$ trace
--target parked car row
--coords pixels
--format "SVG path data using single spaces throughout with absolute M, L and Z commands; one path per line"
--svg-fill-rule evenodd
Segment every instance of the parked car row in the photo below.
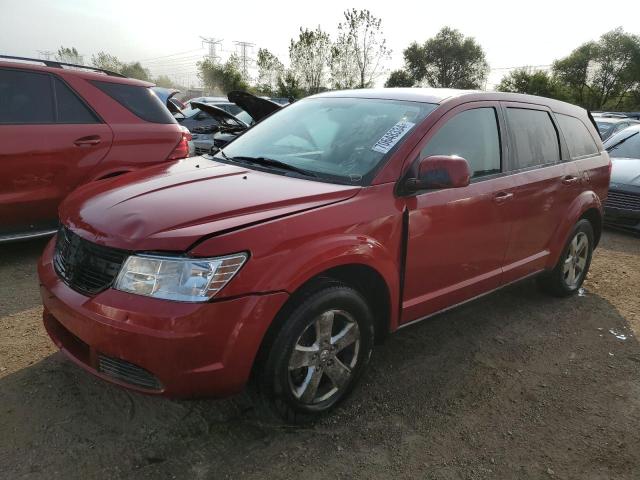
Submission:
M 597 126 L 602 139 L 605 140 L 628 127 L 634 125 L 640 125 L 640 121 L 637 119 L 622 113 L 612 112 L 600 112 L 592 114 Z
M 230 92 L 227 98 L 192 98 L 184 109 L 171 100 L 176 92 L 106 72 L 13 58 L 0 62 L 0 133 L 5 140 L 0 156 L 0 216 L 5 240 L 57 231 L 39 262 L 44 325 L 53 341 L 73 362 L 106 381 L 148 394 L 177 397 L 224 396 L 241 391 L 251 378 L 274 409 L 288 421 L 307 420 L 330 410 L 347 397 L 365 371 L 376 341 L 408 325 L 533 275 L 544 291 L 566 297 L 580 290 L 605 223 L 636 230 L 640 221 L 639 124 L 617 132 L 603 145 L 595 122 L 612 116 L 593 117 L 584 109 L 559 101 L 526 95 L 441 89 L 367 89 L 322 93 L 287 106 L 243 92 Z M 203 155 L 187 159 L 189 143 L 203 142 Z

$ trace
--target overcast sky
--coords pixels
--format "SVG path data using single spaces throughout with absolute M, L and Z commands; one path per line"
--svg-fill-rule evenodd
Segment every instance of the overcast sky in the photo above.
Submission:
M 632 33 L 640 34 L 640 1 L 632 0 L 610 10 L 603 1 L 543 0 L 520 2 L 463 0 L 407 2 L 370 0 L 345 2 L 332 0 L 311 1 L 171 1 L 157 0 L 150 2 L 131 0 L 0 0 L 0 53 L 36 57 L 39 51 L 55 51 L 60 45 L 74 46 L 90 61 L 90 55 L 103 49 L 125 61 L 141 60 L 155 74 L 168 73 L 188 78 L 193 75 L 196 61 L 206 52 L 202 47 L 200 36 L 223 39 L 221 55 L 225 59 L 236 47 L 234 41 L 252 42 L 254 56 L 259 47 L 271 49 L 286 64 L 288 60 L 288 45 L 301 26 L 313 28 L 318 25 L 333 35 L 346 7 L 367 8 L 383 20 L 384 33 L 393 52 L 389 68 L 402 66 L 402 50 L 412 41 L 422 42 L 446 25 L 456 28 L 477 40 L 485 50 L 492 71 L 489 83 L 497 82 L 505 72 L 502 68 L 529 65 L 548 65 L 555 59 L 567 54 L 578 45 L 618 26 Z

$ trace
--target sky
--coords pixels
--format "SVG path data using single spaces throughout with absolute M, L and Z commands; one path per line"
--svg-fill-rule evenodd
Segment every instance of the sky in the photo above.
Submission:
M 510 67 L 549 65 L 553 60 L 568 54 L 577 46 L 619 26 L 631 33 L 640 34 L 640 1 L 634 0 L 613 11 L 603 10 L 603 3 L 590 0 L 538 0 L 534 2 L 475 0 L 400 2 L 374 0 L 349 2 L 330 0 L 318 2 L 291 1 L 217 1 L 59 0 L 0 0 L 0 54 L 34 57 L 38 58 L 45 51 L 55 51 L 61 46 L 76 47 L 89 63 L 91 55 L 101 50 L 115 55 L 124 61 L 140 61 L 155 75 L 166 74 L 189 83 L 197 82 L 195 62 L 208 52 L 203 46 L 201 37 L 222 39 L 218 53 L 224 59 L 238 48 L 234 42 L 239 41 L 252 43 L 248 53 L 255 58 L 258 48 L 268 48 L 287 64 L 289 39 L 296 37 L 300 27 L 320 27 L 334 36 L 345 8 L 367 8 L 382 21 L 383 30 L 392 54 L 387 69 L 400 68 L 403 64 L 402 51 L 413 41 L 423 42 L 434 35 L 445 25 L 458 29 L 465 35 L 474 37 L 483 47 L 491 68 L 488 86 L 495 85 Z

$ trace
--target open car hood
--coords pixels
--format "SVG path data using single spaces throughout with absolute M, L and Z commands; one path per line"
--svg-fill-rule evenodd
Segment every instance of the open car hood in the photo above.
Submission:
M 623 185 L 640 187 L 640 159 L 626 158 L 612 158 L 611 188 L 616 188 Z
M 209 114 L 215 119 L 220 122 L 226 124 L 230 124 L 243 127 L 248 129 L 248 125 L 233 115 L 220 108 L 205 103 L 199 102 L 191 102 L 192 108 L 197 108 Z
M 61 205 L 59 211 L 61 223 L 89 241 L 112 247 L 138 251 L 185 251 L 204 236 L 231 231 L 239 228 L 346 200 L 358 192 L 361 187 L 340 185 L 290 177 L 246 168 L 240 165 L 225 164 L 200 157 L 194 157 L 180 161 L 158 165 L 120 176 L 87 184 L 75 190 Z
M 282 105 L 266 99 L 261 98 L 244 91 L 233 91 L 228 94 L 228 100 L 236 104 L 244 110 L 257 122 L 263 118 L 280 109 Z

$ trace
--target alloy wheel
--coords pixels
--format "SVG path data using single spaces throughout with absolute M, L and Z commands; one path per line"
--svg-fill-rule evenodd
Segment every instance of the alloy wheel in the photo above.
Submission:
M 312 323 L 305 329 L 296 342 L 290 355 L 288 367 L 289 373 L 289 385 L 294 396 L 304 404 L 317 404 L 330 399 L 346 388 L 357 364 L 361 338 L 358 324 L 350 313 L 340 310 L 329 310 L 316 317 Z
M 566 284 L 569 288 L 575 288 L 580 282 L 585 271 L 589 250 L 589 241 L 587 235 L 582 232 L 578 232 L 571 241 L 565 257 L 563 268 L 563 277 Z

